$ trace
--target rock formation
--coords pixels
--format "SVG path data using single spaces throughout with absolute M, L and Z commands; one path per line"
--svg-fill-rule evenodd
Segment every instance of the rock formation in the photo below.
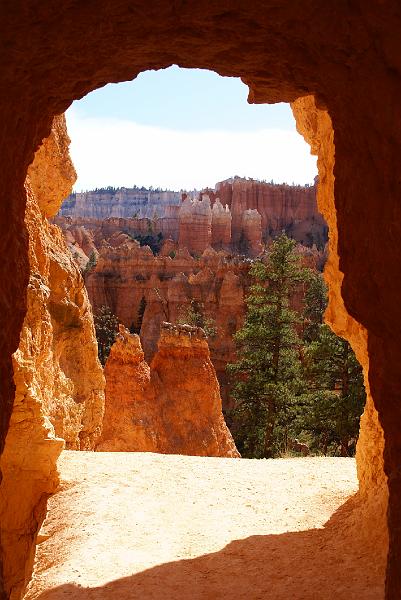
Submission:
M 261 215 L 259 213 L 256 209 L 246 209 L 241 216 L 241 228 L 240 249 L 244 249 L 244 253 L 252 257 L 255 257 L 261 254 L 263 250 L 262 237 Z
M 17 598 L 33 559 L 32 542 L 45 514 L 47 496 L 55 491 L 58 481 L 56 460 L 64 445 L 73 449 L 93 449 L 101 430 L 104 401 L 104 380 L 101 367 L 98 361 L 92 314 L 83 280 L 58 227 L 50 224 L 45 217 L 56 211 L 62 199 L 75 180 L 75 172 L 68 156 L 68 139 L 63 116 L 54 119 L 51 135 L 37 153 L 26 182 L 27 202 L 25 221 L 29 237 L 30 278 L 27 293 L 27 311 L 20 337 L 19 347 L 13 356 L 14 378 L 16 388 L 14 405 L 4 451 L 1 457 L 0 533 L 8 551 L 3 553 L 3 568 L 13 597 Z
M 211 246 L 216 249 L 224 249 L 229 250 L 231 243 L 231 226 L 232 218 L 231 213 L 227 205 L 223 206 L 218 198 L 217 198 L 212 207 L 212 233 Z
M 248 236 L 255 245 L 249 249 L 249 256 L 255 256 L 263 250 L 262 243 L 285 230 L 301 244 L 324 246 L 327 234 L 325 222 L 317 210 L 314 186 L 307 187 L 270 184 L 236 177 L 216 185 L 215 189 L 200 193 L 200 199 L 184 193 L 181 205 L 177 203 L 176 192 L 158 193 L 156 200 L 152 201 L 153 191 L 141 192 L 142 196 L 138 199 L 135 190 L 122 189 L 112 192 L 87 192 L 80 194 L 73 194 L 66 200 L 55 221 L 67 232 L 66 236 L 70 244 L 72 236 L 78 245 L 80 239 L 88 248 L 88 242 L 76 228 L 83 227 L 90 231 L 95 231 L 95 237 L 110 237 L 113 233 L 123 232 L 131 236 L 159 235 L 177 241 L 180 247 L 187 247 L 190 252 L 199 255 L 210 245 L 217 250 L 224 249 L 235 252 L 248 253 Z M 218 197 L 221 189 L 223 202 Z M 78 253 L 80 249 L 70 248 Z M 88 202 L 87 207 L 82 199 Z
M 320 178 L 331 183 L 319 200 L 330 223 L 330 252 L 335 254 L 330 269 L 330 283 L 345 309 L 338 312 L 344 335 L 364 350 L 364 364 L 374 407 L 363 421 L 361 434 L 379 454 L 358 454 L 361 489 L 371 490 L 375 480 L 382 481 L 386 496 L 377 496 L 378 514 L 386 514 L 381 545 L 360 545 L 361 552 L 372 552 L 370 564 L 386 571 L 386 600 L 401 598 L 401 472 L 399 466 L 401 439 L 399 428 L 401 415 L 399 366 L 401 362 L 399 304 L 400 239 L 401 235 L 399 158 L 401 151 L 401 121 L 397 118 L 400 95 L 401 19 L 398 0 L 365 3 L 279 2 L 254 0 L 229 6 L 222 1 L 177 5 L 166 0 L 151 3 L 123 0 L 117 3 L 99 0 L 93 12 L 85 4 L 66 0 L 61 12 L 54 2 L 43 0 L 39 10 L 21 10 L 21 4 L 3 3 L 0 42 L 2 70 L 0 161 L 3 200 L 0 212 L 0 349 L 0 453 L 3 449 L 15 397 L 12 356 L 17 349 L 27 306 L 26 290 L 29 282 L 28 247 L 24 222 L 26 195 L 24 184 L 28 168 L 41 141 L 50 134 L 53 117 L 62 113 L 74 100 L 107 83 L 130 80 L 148 69 L 160 69 L 172 64 L 188 67 L 212 69 L 225 76 L 240 77 L 250 87 L 249 102 L 292 102 L 312 94 L 324 118 L 331 118 L 326 134 L 317 128 L 316 111 L 304 106 L 304 135 L 310 138 L 315 129 L 314 150 L 318 153 Z M 353 524 L 344 523 L 344 534 L 351 541 L 355 532 L 361 530 L 357 509 Z M 9 580 L 0 573 L 0 595 L 9 596 Z M 376 521 L 370 521 L 363 531 L 373 539 L 378 532 Z M 0 555 L 4 561 L 9 547 L 2 539 Z M 374 436 L 382 428 L 382 447 Z
M 200 254 L 210 245 L 212 237 L 212 214 L 209 196 L 204 195 L 201 200 L 191 200 L 188 196 L 183 202 L 179 211 L 179 245 L 188 249 L 190 253 Z
M 145 360 L 138 335 L 131 335 L 122 325 L 105 366 L 106 386 L 106 405 L 102 438 L 97 447 L 101 451 L 148 451 L 172 454 L 239 457 L 233 439 L 224 421 L 218 382 L 210 357 L 207 341 L 202 330 L 187 326 L 175 326 L 163 322 L 157 351 L 149 367 Z

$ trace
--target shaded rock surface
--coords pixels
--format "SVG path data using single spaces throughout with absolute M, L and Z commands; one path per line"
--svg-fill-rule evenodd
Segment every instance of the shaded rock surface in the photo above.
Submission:
M 75 180 L 75 172 L 68 155 L 69 142 L 63 117 L 57 117 L 54 121 L 51 135 L 37 153 L 26 182 L 27 203 L 25 221 L 29 237 L 30 278 L 27 293 L 27 311 L 20 337 L 19 347 L 13 356 L 14 378 L 16 388 L 14 406 L 1 463 L 2 479 L 0 489 L 0 534 L 6 549 L 3 553 L 3 567 L 11 597 L 17 599 L 29 573 L 33 555 L 33 540 L 45 514 L 47 497 L 57 489 L 58 479 L 56 460 L 64 445 L 72 449 L 93 449 L 101 430 L 104 404 L 104 379 L 98 359 L 91 307 L 81 275 L 67 247 L 60 229 L 48 222 L 45 216 L 56 212 L 63 197 Z
M 210 357 L 207 341 L 202 330 L 184 325 L 179 327 L 163 322 L 157 351 L 149 367 L 145 360 L 138 335 L 131 335 L 121 324 L 116 340 L 105 365 L 106 387 L 106 403 L 103 433 L 96 449 L 102 451 L 142 451 L 189 455 L 239 457 L 234 442 L 224 420 L 218 382 Z

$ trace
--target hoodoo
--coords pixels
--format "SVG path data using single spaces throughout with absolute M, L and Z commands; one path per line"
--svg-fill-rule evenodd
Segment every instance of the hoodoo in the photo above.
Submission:
M 207 341 L 202 330 L 185 325 L 180 327 L 163 322 L 157 351 L 149 367 L 145 361 L 139 337 L 131 334 L 121 325 L 116 341 L 112 347 L 105 369 L 106 383 L 106 404 L 103 434 L 96 450 L 115 451 L 146 451 L 185 455 L 239 457 L 233 440 L 224 420 L 218 382 L 210 357 Z

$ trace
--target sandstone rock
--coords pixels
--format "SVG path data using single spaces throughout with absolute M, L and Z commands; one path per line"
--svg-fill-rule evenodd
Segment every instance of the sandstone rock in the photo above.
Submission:
M 242 213 L 241 222 L 241 235 L 242 233 L 241 247 L 243 243 L 244 253 L 252 257 L 260 255 L 263 251 L 262 236 L 262 221 L 261 216 L 256 209 L 247 209 Z
M 205 248 L 210 245 L 212 237 L 212 214 L 209 197 L 205 194 L 201 200 L 191 200 L 188 196 L 183 202 L 179 211 L 179 246 L 187 248 L 190 252 L 201 255 Z
M 68 155 L 68 138 L 66 134 L 64 118 L 59 116 L 54 122 L 52 133 L 38 152 L 26 182 L 27 202 L 25 221 L 29 237 L 30 278 L 27 293 L 27 311 L 20 337 L 19 347 L 13 356 L 14 378 L 16 389 L 14 405 L 4 451 L 1 457 L 0 531 L 2 540 L 6 543 L 7 552 L 3 552 L 4 574 L 15 599 L 23 587 L 33 559 L 33 542 L 46 510 L 47 496 L 54 492 L 58 483 L 56 460 L 64 444 L 71 449 L 93 449 L 100 432 L 103 415 L 104 393 L 104 380 L 101 367 L 97 359 L 97 349 L 91 310 L 83 280 L 58 227 L 50 224 L 44 216 L 57 209 L 66 191 L 67 181 L 70 187 L 76 177 Z M 57 196 L 57 185 L 61 190 Z
M 150 369 L 144 358 L 139 336 L 130 334 L 127 329 L 120 325 L 116 340 L 112 347 L 105 366 L 104 372 L 106 380 L 104 425 L 101 437 L 96 449 L 100 451 L 144 451 L 157 452 L 158 446 L 157 433 L 159 421 L 153 402 L 148 390 L 150 378 Z
M 228 249 L 231 244 L 231 225 L 232 219 L 231 212 L 228 207 L 228 205 L 223 206 L 218 197 L 213 204 L 212 209 L 212 235 L 211 244 L 214 248 L 219 249 L 224 248 Z
M 145 361 L 138 335 L 131 335 L 122 325 L 105 367 L 106 385 L 106 405 L 103 434 L 96 450 L 117 451 L 148 451 L 175 454 L 238 457 L 238 453 L 223 417 L 218 381 L 211 361 L 207 342 L 203 330 L 185 325 L 175 326 L 163 321 L 157 351 L 149 367 Z

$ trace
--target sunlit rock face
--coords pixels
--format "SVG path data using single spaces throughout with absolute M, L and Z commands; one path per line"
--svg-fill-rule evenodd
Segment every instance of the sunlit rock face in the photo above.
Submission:
M 180 208 L 179 215 L 179 245 L 186 248 L 193 253 L 200 254 L 211 244 L 212 234 L 212 213 L 209 196 L 204 195 L 201 200 L 191 200 L 188 196 L 183 202 Z
M 187 247 L 190 252 L 199 255 L 210 245 L 217 250 L 223 249 L 255 256 L 263 250 L 262 242 L 266 242 L 284 230 L 301 244 L 310 246 L 314 244 L 323 247 L 327 238 L 327 227 L 316 206 L 316 187 L 269 184 L 255 180 L 236 177 L 219 183 L 215 187 L 196 194 L 183 193 L 179 201 L 177 192 L 160 192 L 128 190 L 124 189 L 111 192 L 87 192 L 68 196 L 55 220 L 63 229 L 72 252 L 80 253 L 81 241 L 89 249 L 88 243 L 77 228 L 82 227 L 93 233 L 95 242 L 99 243 L 99 239 L 121 231 L 132 236 L 138 235 L 159 234 L 178 242 L 181 247 Z M 250 249 L 244 241 L 247 233 L 248 215 L 260 214 L 260 240 Z M 135 197 L 138 193 L 142 194 L 140 201 Z
M 81 274 L 67 247 L 60 229 L 48 222 L 46 216 L 58 210 L 60 202 L 75 180 L 75 172 L 68 155 L 68 139 L 63 116 L 54 119 L 51 135 L 37 153 L 26 180 L 27 204 L 25 222 L 29 238 L 30 277 L 27 292 L 27 310 L 21 334 L 19 348 L 13 355 L 14 378 L 16 389 L 15 400 L 4 451 L 1 457 L 2 480 L 0 490 L 0 534 L 6 548 L 3 552 L 3 568 L 11 596 L 17 598 L 29 573 L 33 557 L 33 542 L 46 510 L 47 496 L 54 492 L 58 483 L 56 464 L 57 457 L 64 446 L 74 449 L 92 449 L 101 431 L 104 402 L 104 379 L 98 359 L 91 308 Z
M 376 556 L 373 567 L 378 574 L 379 579 L 384 577 L 388 546 L 387 512 L 388 506 L 388 494 L 387 479 L 383 463 L 384 437 L 383 429 L 373 403 L 369 376 L 370 362 L 368 347 L 368 337 L 366 329 L 347 313 L 342 295 L 343 274 L 340 269 L 337 227 L 337 217 L 334 201 L 334 165 L 335 151 L 332 122 L 326 111 L 318 109 L 313 97 L 309 96 L 298 100 L 291 105 L 297 122 L 298 129 L 311 146 L 312 152 L 317 154 L 320 178 L 318 192 L 318 205 L 330 229 L 329 251 L 324 273 L 329 289 L 329 303 L 325 318 L 337 334 L 348 339 L 363 369 L 367 401 L 364 413 L 361 418 L 360 431 L 356 453 L 359 482 L 359 491 L 356 503 L 357 508 L 352 515 L 353 522 L 349 526 L 353 532 L 353 544 L 362 547 Z
M 216 249 L 224 249 L 229 250 L 231 243 L 231 227 L 232 219 L 231 212 L 227 205 L 223 206 L 218 197 L 212 207 L 212 229 L 211 246 Z
M 210 357 L 207 341 L 202 330 L 187 326 L 175 326 L 163 322 L 157 351 L 149 367 L 145 361 L 139 338 L 121 326 L 105 366 L 106 386 L 106 406 L 102 438 L 96 449 L 102 451 L 147 451 L 174 454 L 235 457 L 239 456 L 233 440 L 224 420 L 218 382 Z
M 262 237 L 261 215 L 259 213 L 256 209 L 247 209 L 242 213 L 241 224 L 241 240 L 240 244 L 243 248 L 245 253 L 252 257 L 255 257 L 261 254 L 263 250 Z

